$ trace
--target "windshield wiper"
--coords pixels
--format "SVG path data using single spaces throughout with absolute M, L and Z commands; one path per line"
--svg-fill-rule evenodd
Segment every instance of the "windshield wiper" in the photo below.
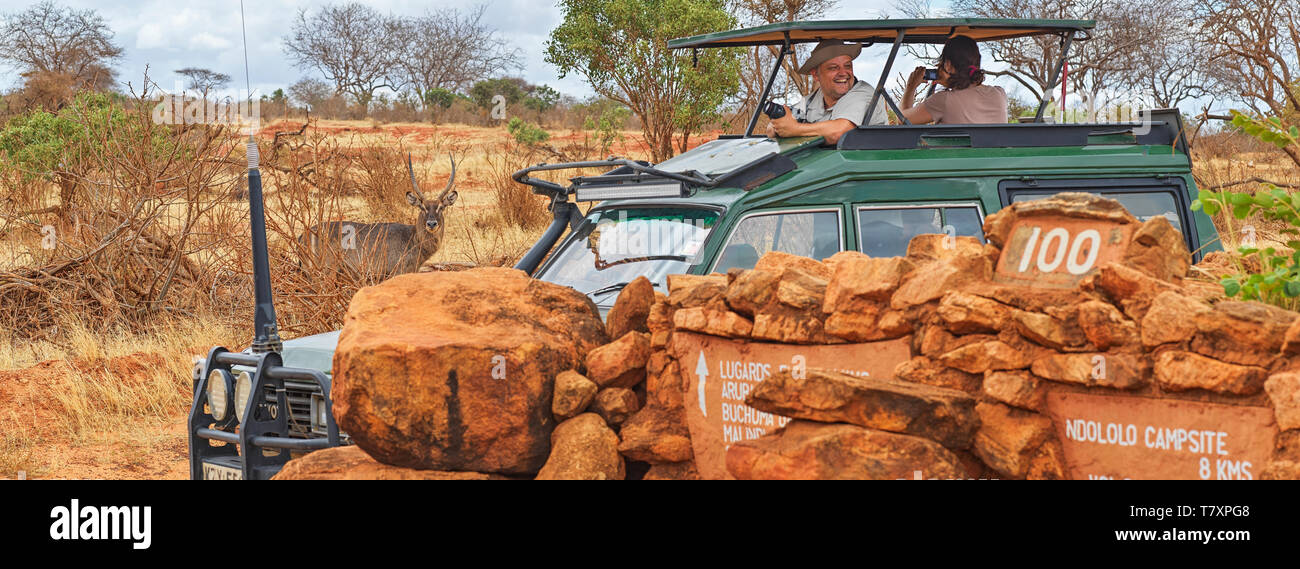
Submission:
M 587 293 L 585 294 L 588 296 L 603 294 L 611 292 L 620 291 L 627 286 L 631 284 L 630 282 L 620 282 L 603 287 Z M 659 284 L 652 281 L 651 284 L 653 288 L 660 288 Z
M 597 295 L 620 290 L 631 284 L 628 282 L 620 282 L 597 289 L 586 293 L 587 296 Z

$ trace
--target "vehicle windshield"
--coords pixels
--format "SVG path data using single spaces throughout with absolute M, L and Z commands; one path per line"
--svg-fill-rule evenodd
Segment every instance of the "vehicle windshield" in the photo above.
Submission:
M 644 275 L 661 290 L 665 290 L 666 275 L 686 273 L 689 268 L 700 261 L 696 258 L 720 215 L 717 211 L 695 208 L 655 208 L 604 209 L 590 213 L 576 232 L 569 236 L 549 264 L 538 276 L 542 280 L 568 286 L 591 296 L 598 303 L 611 303 L 624 284 Z

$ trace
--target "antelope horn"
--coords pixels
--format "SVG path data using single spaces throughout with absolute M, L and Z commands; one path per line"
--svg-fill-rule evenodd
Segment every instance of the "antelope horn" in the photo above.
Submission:
M 456 171 L 456 165 L 453 154 L 449 153 L 449 158 L 451 162 L 451 174 L 446 186 L 437 198 L 440 203 L 451 190 L 453 188 Z
M 408 152 L 408 170 L 411 182 L 414 192 L 419 198 L 423 202 L 425 199 L 416 180 L 413 169 L 411 154 Z

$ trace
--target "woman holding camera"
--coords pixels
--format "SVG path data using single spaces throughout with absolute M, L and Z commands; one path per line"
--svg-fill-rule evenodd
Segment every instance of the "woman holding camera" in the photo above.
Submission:
M 902 103 L 902 113 L 912 124 L 963 124 L 1008 123 L 1008 108 L 1007 95 L 1001 87 L 983 85 L 985 74 L 980 68 L 980 55 L 977 42 L 966 36 L 956 36 L 947 41 L 939 58 L 937 77 L 933 78 L 938 84 L 944 86 L 945 90 L 932 94 L 918 105 L 914 105 L 915 91 L 926 78 L 926 68 L 917 67 L 908 79 Z

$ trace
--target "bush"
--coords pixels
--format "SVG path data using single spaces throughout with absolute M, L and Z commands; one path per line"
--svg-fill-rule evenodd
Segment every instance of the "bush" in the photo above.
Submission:
M 548 132 L 536 125 L 516 117 L 510 119 L 507 125 L 507 129 L 517 143 L 530 147 L 535 147 L 549 140 L 550 136 Z
M 1300 209 L 1300 195 L 1266 183 L 1267 190 L 1259 192 L 1201 191 L 1191 209 L 1203 209 L 1207 215 L 1230 212 L 1230 217 L 1225 215 L 1227 229 L 1232 232 L 1230 219 L 1244 220 L 1252 216 L 1283 223 L 1284 227 L 1278 231 L 1288 239 L 1284 244 L 1291 252 L 1281 251 L 1274 247 L 1259 247 L 1251 237 L 1237 249 L 1243 257 L 1256 256 L 1259 262 L 1258 268 L 1252 271 L 1244 264 L 1238 265 L 1238 273 L 1224 277 L 1221 282 L 1228 297 L 1240 297 L 1245 300 L 1257 300 L 1295 310 L 1300 307 Z M 1300 145 L 1300 127 L 1284 128 L 1281 119 L 1264 120 L 1250 117 L 1234 111 L 1232 124 L 1247 133 L 1267 143 L 1283 148 L 1289 145 Z

